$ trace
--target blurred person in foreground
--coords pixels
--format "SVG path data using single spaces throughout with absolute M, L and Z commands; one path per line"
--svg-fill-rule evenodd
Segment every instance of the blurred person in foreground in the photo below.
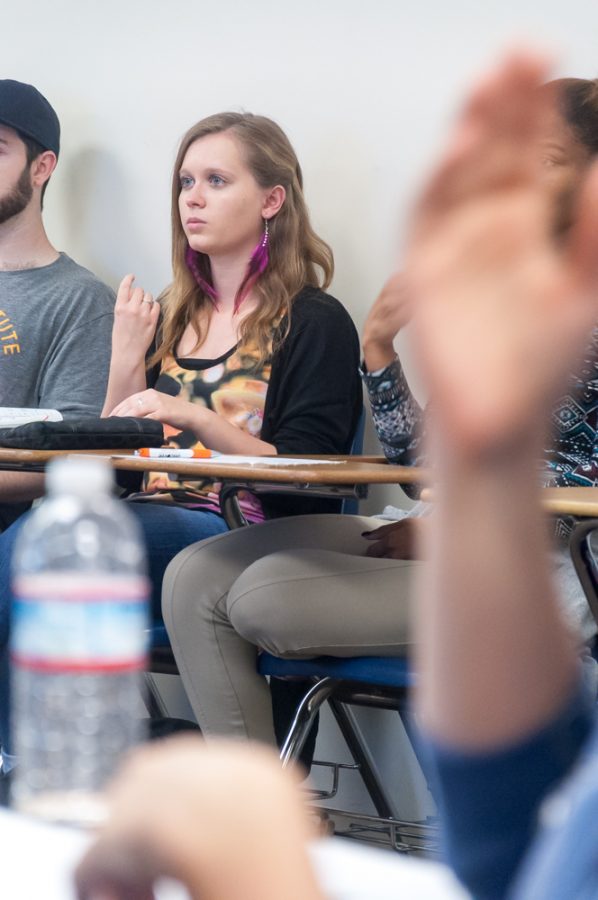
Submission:
M 550 94 L 537 91 L 547 72 L 547 60 L 519 51 L 478 84 L 461 115 L 448 148 L 414 212 L 406 254 L 406 277 L 416 302 L 413 324 L 420 361 L 432 402 L 428 442 L 437 473 L 436 502 L 418 604 L 417 648 L 420 679 L 417 703 L 435 773 L 449 861 L 476 898 L 568 900 L 598 896 L 598 875 L 593 824 L 598 813 L 598 766 L 594 709 L 582 685 L 573 641 L 559 614 L 549 560 L 549 530 L 540 506 L 537 461 L 548 425 L 545 414 L 580 352 L 597 313 L 598 253 L 598 169 L 593 165 L 578 198 L 576 224 L 563 242 L 551 230 L 550 193 L 538 173 L 537 153 L 551 108 Z M 103 839 L 79 871 L 80 897 L 119 896 L 115 848 L 136 847 L 136 858 L 152 861 L 138 873 L 145 892 L 125 894 L 129 898 L 150 898 L 147 872 L 175 874 L 190 886 L 193 898 L 300 897 L 306 900 L 320 896 L 309 870 L 298 802 L 273 761 L 264 763 L 264 785 L 258 796 L 235 788 L 233 777 L 258 750 L 237 748 L 230 770 L 204 769 L 206 748 L 187 747 L 194 765 L 177 766 L 176 750 L 134 762 L 113 793 L 114 815 Z M 226 827 L 226 796 L 232 785 L 237 814 L 247 818 L 246 840 L 230 841 Z M 220 780 L 225 794 L 214 803 L 214 784 Z
M 547 412 L 562 390 L 567 372 L 577 364 L 598 315 L 598 167 L 591 164 L 577 196 L 572 226 L 564 236 L 551 227 L 551 192 L 537 166 L 538 152 L 554 112 L 550 89 L 538 90 L 548 68 L 547 61 L 522 52 L 511 57 L 474 90 L 443 161 L 430 182 L 414 217 L 405 266 L 417 304 L 413 329 L 433 409 L 428 440 L 436 475 L 436 503 L 427 550 L 431 562 L 419 594 L 416 667 L 422 675 L 418 703 L 423 728 L 428 733 L 449 860 L 476 898 L 538 898 L 556 900 L 598 896 L 598 871 L 593 824 L 598 812 L 598 765 L 593 704 L 583 686 L 573 641 L 560 615 L 549 559 L 549 525 L 541 511 L 538 462 L 550 424 Z

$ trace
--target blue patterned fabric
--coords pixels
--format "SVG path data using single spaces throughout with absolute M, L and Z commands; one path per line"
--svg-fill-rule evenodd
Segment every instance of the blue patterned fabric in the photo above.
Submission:
M 384 453 L 389 461 L 396 464 L 413 466 L 423 464 L 422 435 L 423 412 L 412 395 L 398 358 L 384 369 L 371 373 L 362 368 L 362 378 L 368 394 L 375 428 Z
M 593 332 L 578 372 L 570 376 L 567 391 L 556 403 L 552 413 L 552 442 L 545 447 L 540 473 L 542 486 L 598 486 L 598 327 Z M 391 463 L 407 466 L 425 465 L 425 459 L 423 451 L 424 413 L 412 395 L 399 360 L 395 359 L 388 367 L 370 374 L 362 368 L 362 376 L 369 397 L 374 423 L 384 454 Z M 574 517 L 561 517 L 556 524 L 557 535 L 567 539 L 575 523 Z

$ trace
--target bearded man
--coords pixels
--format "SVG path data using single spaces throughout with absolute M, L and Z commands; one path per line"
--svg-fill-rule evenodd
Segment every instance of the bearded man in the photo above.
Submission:
M 33 86 L 9 79 L 0 80 L 0 406 L 49 408 L 58 409 L 65 418 L 99 416 L 105 393 L 109 365 L 114 298 L 113 293 L 89 272 L 55 249 L 47 237 L 42 218 L 43 195 L 56 165 L 60 147 L 60 123 L 52 106 Z M 0 471 L 0 532 L 19 516 L 43 490 L 43 476 L 33 474 Z
M 66 419 L 99 415 L 104 399 L 109 371 L 114 294 L 91 273 L 54 248 L 47 237 L 42 218 L 43 195 L 57 162 L 60 146 L 60 124 L 54 109 L 33 86 L 8 79 L 0 81 L 0 406 L 51 408 L 58 409 Z M 32 500 L 43 494 L 43 475 L 0 471 L 0 532 L 28 508 Z M 8 737 L 9 676 L 6 635 L 0 627 L 0 744 L 2 759 L 0 770 L 0 803 L 6 799 L 7 774 L 13 764 Z M 8 618 L 3 616 L 4 630 Z

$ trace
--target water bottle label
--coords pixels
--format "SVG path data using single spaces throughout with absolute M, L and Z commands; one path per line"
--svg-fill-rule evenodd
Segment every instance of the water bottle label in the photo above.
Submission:
M 143 668 L 146 662 L 148 635 L 147 606 L 148 585 L 146 578 L 138 577 L 96 575 L 91 580 L 89 576 L 70 572 L 22 576 L 16 579 L 13 588 L 15 595 L 11 633 L 11 659 L 20 667 L 39 671 L 72 672 L 108 671 L 119 672 Z

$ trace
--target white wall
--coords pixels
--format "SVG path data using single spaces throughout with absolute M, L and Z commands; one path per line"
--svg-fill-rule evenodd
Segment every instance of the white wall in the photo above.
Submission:
M 228 108 L 260 112 L 275 118 L 288 131 L 304 168 L 308 200 L 317 229 L 333 245 L 338 270 L 332 291 L 347 305 L 359 328 L 377 291 L 400 254 L 400 231 L 409 199 L 469 77 L 509 42 L 526 35 L 560 49 L 560 72 L 585 76 L 598 75 L 598 5 L 592 0 L 518 0 L 518 4 L 467 0 L 369 0 L 250 0 L 65 0 L 14 2 L 3 3 L 0 37 L 0 76 L 34 82 L 56 107 L 63 125 L 63 153 L 48 194 L 46 220 L 52 240 L 113 285 L 129 270 L 150 289 L 158 292 L 169 279 L 169 180 L 176 144 L 188 126 L 205 115 Z M 379 506 L 379 493 L 370 507 Z
M 4 1 L 0 23 L 0 75 L 35 83 L 56 107 L 63 125 L 63 153 L 47 195 L 46 220 L 52 241 L 114 286 L 125 272 L 133 271 L 147 288 L 157 293 L 169 280 L 169 182 L 177 142 L 189 125 L 208 114 L 230 108 L 254 111 L 274 117 L 290 135 L 304 168 L 307 196 L 317 230 L 334 246 L 337 268 L 333 291 L 347 305 L 359 328 L 384 278 L 400 258 L 400 233 L 410 198 L 469 78 L 507 43 L 528 36 L 561 51 L 558 73 L 590 77 L 598 75 L 598 5 L 595 0 L 475 0 L 299 0 L 44 0 Z M 381 720 L 374 744 L 390 779 L 400 733 L 393 719 L 372 713 L 360 720 Z M 379 509 L 388 492 L 372 491 L 369 510 Z

